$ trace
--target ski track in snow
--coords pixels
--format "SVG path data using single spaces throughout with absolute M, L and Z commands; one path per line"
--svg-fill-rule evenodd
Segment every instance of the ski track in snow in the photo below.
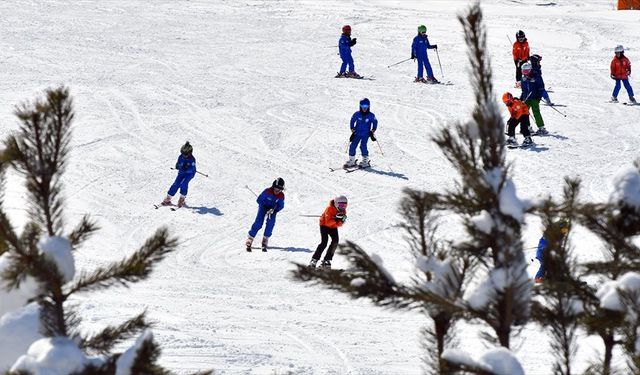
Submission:
M 431 139 L 441 127 L 468 120 L 473 99 L 467 73 L 466 48 L 455 16 L 467 6 L 462 2 L 337 1 L 110 2 L 86 1 L 74 5 L 52 0 L 1 2 L 2 56 L 0 60 L 2 104 L 0 136 L 5 137 L 15 126 L 12 106 L 60 82 L 71 86 L 77 113 L 70 166 L 64 178 L 69 205 L 69 225 L 89 212 L 103 228 L 76 254 L 79 267 L 87 269 L 121 259 L 142 244 L 160 225 L 167 225 L 180 239 L 180 247 L 164 261 L 150 279 L 129 289 L 95 293 L 81 303 L 80 312 L 88 331 L 114 324 L 146 308 L 156 322 L 155 337 L 163 346 L 162 364 L 179 373 L 214 367 L 219 373 L 384 374 L 421 374 L 420 328 L 429 321 L 417 313 L 393 313 L 318 287 L 291 281 L 292 262 L 307 264 L 319 240 L 317 218 L 304 218 L 298 214 L 320 214 L 330 199 L 341 193 L 350 198 L 349 220 L 339 235 L 383 257 L 386 266 L 399 280 L 408 280 L 413 267 L 397 212 L 402 187 L 442 191 L 453 186 L 452 169 Z M 581 177 L 585 199 L 607 200 L 610 177 L 637 157 L 640 111 L 607 102 L 613 86 L 607 72 L 614 45 L 624 44 L 632 61 L 640 61 L 639 13 L 614 11 L 603 2 L 558 0 L 556 6 L 537 7 L 534 1 L 483 0 L 497 97 L 513 87 L 513 66 L 508 38 L 521 28 L 526 31 L 533 53 L 541 53 L 545 80 L 566 118 L 544 105 L 541 110 L 551 136 L 533 138 L 540 146 L 532 150 L 508 150 L 519 195 L 528 198 L 561 194 L 564 175 Z M 380 124 L 377 134 L 385 156 L 374 142 L 369 143 L 373 169 L 346 174 L 327 170 L 344 163 L 349 120 L 361 97 L 369 97 Z M 287 181 L 286 208 L 280 215 L 270 244 L 285 248 L 245 253 L 243 242 L 256 213 L 255 197 L 244 186 L 259 192 L 280 175 Z M 444 73 L 453 86 L 414 85 L 415 62 L 386 67 L 408 56 L 416 25 L 426 23 L 431 43 L 437 43 Z M 172 167 L 184 140 L 193 142 L 199 170 L 211 177 L 196 176 L 191 184 L 187 207 L 174 212 L 164 208 L 153 210 L 175 177 Z M 552 356 L 540 328 L 530 325 L 517 341 L 515 352 L 529 374 L 548 374 Z M 376 80 L 334 80 L 340 62 L 335 47 L 342 24 L 351 24 L 358 42 L 353 51 L 357 71 Z M 578 255 L 590 260 L 601 256 L 592 238 L 578 230 L 572 237 Z M 460 340 L 469 351 L 483 351 L 476 326 L 461 325 Z M 540 221 L 531 220 L 525 231 L 525 248 L 537 245 Z M 598 345 L 579 350 L 576 367 L 583 368 Z M 442 77 L 436 55 L 429 51 L 436 77 Z M 12 203 L 11 214 L 25 215 L 19 204 Z M 8 196 L 20 197 L 19 187 L 9 186 Z M 333 266 L 342 269 L 344 260 L 337 256 Z M 454 225 L 443 234 L 456 237 Z

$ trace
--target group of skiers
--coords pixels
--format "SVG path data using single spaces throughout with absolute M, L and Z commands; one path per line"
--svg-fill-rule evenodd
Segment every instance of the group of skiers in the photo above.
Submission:
M 544 99 L 548 106 L 553 106 L 542 78 L 541 56 L 537 54 L 530 55 L 530 49 L 525 33 L 520 29 L 516 34 L 516 40 L 513 44 L 512 54 L 515 67 L 516 88 L 521 88 L 521 94 L 518 98 L 509 92 L 503 94 L 502 101 L 507 106 L 510 116 L 507 122 L 507 146 L 518 146 L 515 136 L 515 129 L 519 124 L 524 137 L 523 146 L 533 145 L 532 135 L 548 135 L 540 110 L 540 102 Z M 349 123 L 351 134 L 349 138 L 349 158 L 342 168 L 346 169 L 370 167 L 369 153 L 367 146 L 368 140 L 376 141 L 375 133 L 378 126 L 378 120 L 370 110 L 371 102 L 367 97 L 359 101 L 359 110 L 353 114 Z M 272 235 L 278 213 L 284 209 L 285 194 L 285 183 L 282 178 L 278 178 L 257 197 L 258 211 L 245 243 L 247 251 L 251 251 L 254 238 L 266 222 L 261 245 L 262 251 L 267 251 L 269 239 Z M 347 197 L 340 195 L 330 201 L 319 220 L 321 241 L 313 255 L 309 267 L 315 267 L 321 258 L 330 236 L 331 242 L 321 265 L 322 268 L 331 268 L 331 261 L 339 241 L 338 230 L 346 220 Z M 161 205 L 172 206 L 172 197 L 180 190 L 180 196 L 176 206 L 179 208 L 185 205 L 189 183 L 198 172 L 192 146 L 187 141 L 181 148 L 175 167 L 178 173 Z M 418 35 L 413 39 L 411 57 L 418 60 L 418 70 L 415 82 L 438 83 L 434 76 L 427 54 L 428 49 L 437 49 L 437 45 L 431 45 L 426 34 L 426 26 L 420 25 L 418 29 Z M 610 65 L 611 77 L 616 82 L 610 102 L 618 102 L 617 97 L 622 84 L 627 91 L 630 104 L 637 104 L 629 80 L 631 65 L 629 59 L 624 56 L 624 47 L 619 45 L 614 49 L 615 55 Z M 362 78 L 356 71 L 350 49 L 356 44 L 356 38 L 351 39 L 351 26 L 344 25 L 339 42 L 339 50 L 342 63 L 337 77 Z M 535 278 L 535 282 L 542 282 L 545 270 L 542 255 L 547 245 L 544 235 L 540 240 L 536 257 L 540 260 L 540 268 Z M 532 112 L 538 130 L 533 134 L 529 118 Z M 362 159 L 358 165 L 355 156 L 359 145 Z M 563 234 L 568 226 L 561 223 Z M 427 78 L 422 77 L 426 69 Z

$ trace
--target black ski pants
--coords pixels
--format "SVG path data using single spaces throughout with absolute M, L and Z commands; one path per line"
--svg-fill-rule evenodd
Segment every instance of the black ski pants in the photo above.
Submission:
M 312 257 L 313 259 L 320 260 L 323 252 L 327 245 L 328 239 L 331 236 L 331 242 L 328 249 L 324 259 L 325 260 L 331 261 L 333 257 L 336 248 L 339 242 L 338 228 L 332 228 L 324 226 L 320 226 L 321 239 L 321 243 L 318 245 L 314 254 Z
M 523 63 L 522 61 L 514 60 L 514 63 L 516 67 L 516 71 L 515 76 L 516 82 L 520 82 L 522 78 L 522 73 L 521 66 Z
M 515 128 L 519 123 L 521 126 L 521 133 L 526 137 L 531 135 L 529 130 L 530 124 L 529 115 L 524 113 L 519 119 L 510 118 L 507 123 L 508 127 L 508 136 L 515 136 Z

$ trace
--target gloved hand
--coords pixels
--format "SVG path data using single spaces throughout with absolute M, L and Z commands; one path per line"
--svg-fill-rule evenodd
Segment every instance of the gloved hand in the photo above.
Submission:
M 374 131 L 370 131 L 369 133 L 369 137 L 370 137 L 372 141 L 376 141 L 377 140 L 374 135 Z
M 354 140 L 355 136 L 355 132 L 352 132 L 352 133 L 349 138 L 349 141 L 352 142 Z
M 350 46 L 354 46 L 356 44 L 357 40 L 357 38 L 353 38 L 350 42 Z
M 610 75 L 611 79 L 614 79 L 615 81 L 616 77 L 612 74 Z
M 336 214 L 335 219 L 337 221 L 341 221 L 342 223 L 346 222 L 347 216 L 346 214 L 340 212 Z
M 411 57 L 412 60 L 415 60 L 416 58 L 415 54 L 412 52 Z
M 437 44 L 433 44 L 435 45 L 432 45 L 432 48 L 436 50 L 438 49 L 438 48 Z
M 274 208 L 270 209 L 266 212 L 266 216 L 269 220 L 274 213 Z

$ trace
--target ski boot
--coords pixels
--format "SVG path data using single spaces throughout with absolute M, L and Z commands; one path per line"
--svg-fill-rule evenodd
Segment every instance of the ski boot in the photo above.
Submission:
M 251 252 L 252 250 L 252 243 L 254 238 L 252 237 L 248 237 L 245 243 L 247 252 Z
M 185 204 L 186 196 L 182 195 L 181 195 L 178 201 L 177 206 L 179 208 L 183 207 Z
M 610 100 L 611 103 L 618 103 L 618 101 L 617 97 L 612 96 Z
M 349 78 L 354 78 L 359 79 L 363 77 L 357 73 L 355 71 L 353 72 L 349 72 L 347 76 Z
M 439 81 L 434 77 L 427 77 L 426 82 L 426 83 L 433 84 L 437 84 L 441 82 Z
M 547 135 L 550 133 L 544 128 L 546 127 L 540 127 L 536 132 L 535 134 L 539 136 Z
M 526 147 L 534 145 L 534 143 L 530 136 L 527 137 L 526 136 L 522 144 L 523 147 Z
M 422 77 L 416 77 L 414 81 L 415 82 L 427 83 L 427 81 Z
M 336 78 L 347 78 L 347 74 L 345 73 L 341 73 L 339 71 L 335 77 Z
M 355 156 L 350 156 L 348 161 L 343 165 L 343 168 L 347 169 L 348 168 L 352 168 L 356 166 L 357 165 L 356 163 Z
M 538 278 L 534 278 L 536 279 L 534 280 L 536 284 L 539 284 L 543 282 L 543 278 L 541 277 L 536 277 Z
M 308 267 L 310 269 L 315 269 L 317 265 L 318 260 L 313 258 L 312 259 L 309 264 Z
M 638 104 L 636 100 L 632 95 L 630 98 L 629 96 L 629 102 L 632 104 L 636 105 Z
M 549 100 L 551 99 L 545 99 L 545 101 L 546 105 L 550 106 L 554 106 L 554 103 Z
M 366 168 L 370 167 L 370 161 L 368 157 L 369 156 L 365 156 L 361 162 L 360 161 L 359 167 L 362 168 Z
M 331 261 L 327 260 L 323 260 L 321 264 L 320 268 L 324 270 L 331 270 Z
M 262 250 L 263 252 L 267 252 L 268 243 L 269 239 L 269 237 L 263 237 L 262 242 Z
M 168 195 L 167 195 L 165 199 L 161 202 L 161 205 L 165 206 L 169 206 L 172 205 L 172 196 Z
M 518 143 L 515 137 L 514 136 L 510 136 L 505 142 L 507 146 L 513 147 L 517 147 L 518 145 Z

